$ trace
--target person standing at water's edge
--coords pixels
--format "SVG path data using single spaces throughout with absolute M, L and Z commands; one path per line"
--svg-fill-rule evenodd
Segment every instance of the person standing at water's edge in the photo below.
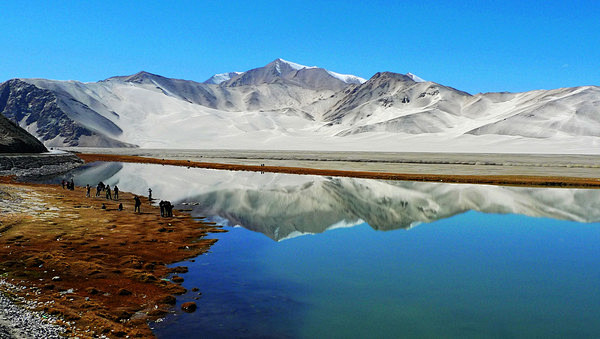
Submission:
M 101 191 L 104 190 L 105 186 L 104 186 L 103 182 L 99 182 L 96 188 L 96 196 L 100 196 Z
M 86 184 L 86 197 L 90 197 L 90 189 L 91 189 L 89 184 Z
M 114 196 L 114 200 L 118 200 L 118 196 L 119 190 L 117 185 L 115 185 L 113 190 Z
M 138 196 L 134 196 L 135 205 L 134 208 L 134 213 L 136 212 L 141 213 L 141 201 L 139 197 Z
M 162 199 L 159 203 L 160 211 L 160 216 L 163 217 L 165 216 L 165 208 L 164 203 L 165 203 Z
M 166 217 L 173 217 L 172 211 L 174 206 L 172 205 L 170 201 L 165 201 L 164 205 Z
M 106 185 L 106 199 L 111 200 L 112 200 L 111 194 L 111 190 L 109 185 Z
M 154 200 L 152 198 L 152 190 L 150 187 L 148 190 L 148 200 L 150 201 Z

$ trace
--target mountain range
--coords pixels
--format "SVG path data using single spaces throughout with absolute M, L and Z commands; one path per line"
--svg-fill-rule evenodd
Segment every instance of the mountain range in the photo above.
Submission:
M 598 153 L 595 146 L 600 143 L 600 87 L 587 86 L 515 93 L 481 93 L 473 95 L 435 82 L 426 81 L 411 73 L 379 72 L 367 80 L 351 75 L 340 74 L 318 67 L 309 67 L 277 58 L 265 66 L 242 72 L 230 72 L 216 75 L 203 82 L 173 79 L 146 72 L 89 83 L 40 79 L 13 79 L 0 84 L 0 112 L 49 146 L 75 146 L 175 148 L 288 149 L 398 151 L 475 151 L 566 153 Z

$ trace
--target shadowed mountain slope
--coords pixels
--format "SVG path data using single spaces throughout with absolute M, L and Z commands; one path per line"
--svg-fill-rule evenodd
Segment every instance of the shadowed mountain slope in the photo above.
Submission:
M 11 121 L 0 114 L 0 153 L 38 153 L 47 152 L 46 147 L 41 142 Z

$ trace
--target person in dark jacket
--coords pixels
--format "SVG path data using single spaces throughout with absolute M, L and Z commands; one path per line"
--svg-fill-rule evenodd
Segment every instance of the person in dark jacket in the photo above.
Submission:
M 96 195 L 97 197 L 100 196 L 101 191 L 104 190 L 104 186 L 103 182 L 99 182 L 96 188 Z
M 139 197 L 138 196 L 134 196 L 135 205 L 134 208 L 134 213 L 136 212 L 141 213 L 141 201 Z
M 172 210 L 174 206 L 169 202 L 171 201 L 165 201 L 165 216 L 168 217 L 173 217 Z
M 159 203 L 160 211 L 160 216 L 163 217 L 165 216 L 165 201 L 161 200 Z

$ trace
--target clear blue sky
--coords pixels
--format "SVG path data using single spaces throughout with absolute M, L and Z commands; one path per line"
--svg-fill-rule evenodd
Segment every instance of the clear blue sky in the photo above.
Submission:
M 27 0 L 0 2 L 0 81 L 18 77 L 34 77 L 64 80 L 96 81 L 117 75 L 127 75 L 143 70 L 168 77 L 203 81 L 215 73 L 246 70 L 264 65 L 277 58 L 368 78 L 378 71 L 411 72 L 423 78 L 473 93 L 493 91 L 521 91 L 585 85 L 600 85 L 600 1 L 260 1 L 46 1 Z

